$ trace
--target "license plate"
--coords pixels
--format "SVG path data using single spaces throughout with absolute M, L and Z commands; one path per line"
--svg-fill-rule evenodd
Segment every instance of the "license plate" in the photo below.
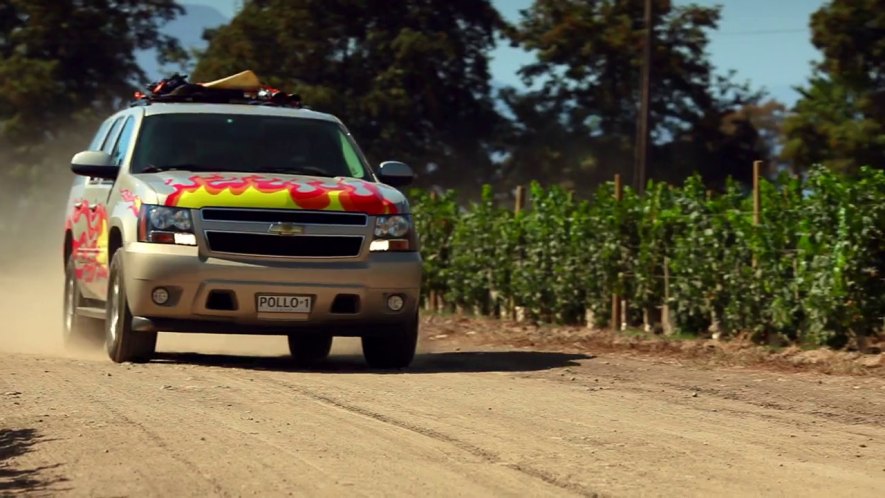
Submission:
M 312 296 L 283 295 L 257 295 L 257 311 L 261 313 L 310 313 L 312 305 Z

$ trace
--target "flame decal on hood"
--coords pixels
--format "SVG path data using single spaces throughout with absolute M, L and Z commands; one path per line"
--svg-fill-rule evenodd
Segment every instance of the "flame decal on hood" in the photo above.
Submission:
M 228 177 L 216 174 L 191 176 L 188 183 L 177 183 L 172 178 L 165 182 L 175 191 L 166 198 L 165 205 L 196 209 L 207 207 L 226 207 L 319 210 L 361 212 L 371 215 L 394 214 L 398 212 L 397 205 L 387 199 L 377 184 L 356 179 L 290 180 L 254 175 L 239 177 Z

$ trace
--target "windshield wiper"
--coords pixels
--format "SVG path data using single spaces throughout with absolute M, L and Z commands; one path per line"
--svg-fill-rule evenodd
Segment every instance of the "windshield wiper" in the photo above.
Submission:
M 267 173 L 277 173 L 300 174 L 306 174 L 312 176 L 327 177 L 332 178 L 340 175 L 334 175 L 321 168 L 310 166 L 302 166 L 298 167 L 274 168 L 261 168 L 256 170 L 256 172 Z
M 296 174 L 304 174 L 313 176 L 333 178 L 341 175 L 334 175 L 319 167 L 307 166 L 279 168 L 232 169 L 210 167 L 194 164 L 182 163 L 184 164 L 166 165 L 149 165 L 139 172 L 147 174 L 173 170 L 182 171 L 216 172 L 223 173 L 273 173 Z
M 204 172 L 219 171 L 224 171 L 217 168 L 212 168 L 194 164 L 177 164 L 173 165 L 164 165 L 160 166 L 156 165 L 149 165 L 140 171 L 139 173 L 159 173 L 159 172 L 175 170 L 182 171 L 200 171 Z

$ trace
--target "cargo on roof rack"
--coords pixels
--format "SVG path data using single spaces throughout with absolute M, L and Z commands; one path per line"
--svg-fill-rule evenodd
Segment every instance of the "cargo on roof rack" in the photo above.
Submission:
M 131 106 L 148 105 L 155 102 L 160 103 L 221 103 L 277 106 L 298 108 L 302 107 L 301 97 L 297 94 L 290 94 L 262 84 L 252 71 L 244 71 L 240 73 L 208 83 L 190 83 L 184 76 L 177 74 L 149 85 L 147 93 L 137 92 Z

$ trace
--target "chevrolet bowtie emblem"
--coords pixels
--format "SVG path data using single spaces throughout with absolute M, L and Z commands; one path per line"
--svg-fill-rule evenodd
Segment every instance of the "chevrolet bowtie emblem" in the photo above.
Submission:
M 290 236 L 304 233 L 304 227 L 302 226 L 290 223 L 273 223 L 268 230 L 268 232 L 276 235 L 285 236 Z

